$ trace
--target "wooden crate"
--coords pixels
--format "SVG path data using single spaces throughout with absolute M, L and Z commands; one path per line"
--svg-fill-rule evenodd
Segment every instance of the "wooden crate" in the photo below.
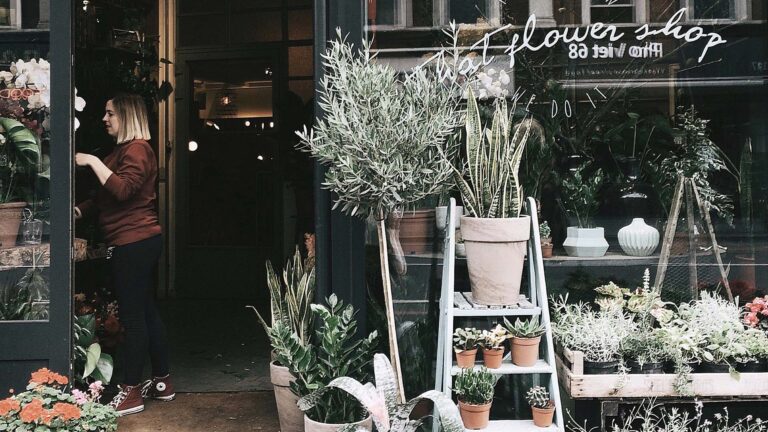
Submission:
M 573 399 L 602 398 L 644 398 L 655 397 L 662 398 L 683 396 L 674 390 L 675 373 L 664 374 L 584 375 L 584 353 L 558 347 L 556 357 L 557 372 L 562 385 Z M 690 373 L 693 396 L 704 397 L 727 397 L 731 396 L 752 397 L 768 397 L 768 373 L 741 373 L 738 380 L 727 373 Z

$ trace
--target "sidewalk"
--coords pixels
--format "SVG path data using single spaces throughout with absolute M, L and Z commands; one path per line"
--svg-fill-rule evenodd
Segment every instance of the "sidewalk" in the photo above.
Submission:
M 119 432 L 198 432 L 211 431 L 222 432 L 251 431 L 280 432 L 273 392 L 261 391 L 257 392 L 223 393 L 180 393 L 173 402 L 148 401 L 145 407 L 145 411 L 138 414 L 122 417 L 119 422 Z

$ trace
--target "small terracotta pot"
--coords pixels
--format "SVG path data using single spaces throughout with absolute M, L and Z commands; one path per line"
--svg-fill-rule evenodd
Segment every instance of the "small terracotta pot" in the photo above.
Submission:
M 542 257 L 545 258 L 551 258 L 553 255 L 553 244 L 549 243 L 551 244 L 543 244 L 541 245 Z
M 474 430 L 487 428 L 489 421 L 489 417 L 492 401 L 486 404 L 480 405 L 465 404 L 465 403 L 459 400 L 459 411 L 465 428 Z
M 484 365 L 489 369 L 497 369 L 501 367 L 504 351 L 504 347 L 496 349 L 483 349 L 483 357 Z
M 530 367 L 535 365 L 538 359 L 539 353 L 539 346 L 541 337 L 531 338 L 525 338 L 513 337 L 512 342 L 511 354 L 513 365 L 524 367 Z
M 473 348 L 475 349 L 459 351 L 454 350 L 456 354 L 457 366 L 461 368 L 470 368 L 474 367 L 477 352 L 477 348 Z
M 553 421 L 553 416 L 555 409 L 553 401 L 549 401 L 549 408 L 543 408 L 531 407 L 533 419 L 533 423 L 538 427 L 542 427 L 542 428 L 551 426 Z

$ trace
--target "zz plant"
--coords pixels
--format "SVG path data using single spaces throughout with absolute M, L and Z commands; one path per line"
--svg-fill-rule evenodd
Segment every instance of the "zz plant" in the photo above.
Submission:
M 561 200 L 561 204 L 566 214 L 576 222 L 580 228 L 590 228 L 592 225 L 592 219 L 597 212 L 599 204 L 597 200 L 597 195 L 603 183 L 604 179 L 602 169 L 598 169 L 589 176 L 585 172 L 590 164 L 584 163 L 571 171 L 569 175 L 562 179 Z
M 370 377 L 370 364 L 377 338 L 377 331 L 372 332 L 364 339 L 357 337 L 357 323 L 354 317 L 355 311 L 351 305 L 346 305 L 333 294 L 326 301 L 327 305 L 312 304 L 311 309 L 314 317 L 319 324 L 315 336 L 316 343 L 304 344 L 297 333 L 291 329 L 285 321 L 278 321 L 268 330 L 277 361 L 287 367 L 296 378 L 291 384 L 291 391 L 301 398 L 328 385 L 335 378 L 347 376 L 362 382 L 368 381 Z M 363 416 L 363 408 L 340 391 L 331 389 L 305 413 L 315 421 L 327 423 L 351 423 L 361 420 Z

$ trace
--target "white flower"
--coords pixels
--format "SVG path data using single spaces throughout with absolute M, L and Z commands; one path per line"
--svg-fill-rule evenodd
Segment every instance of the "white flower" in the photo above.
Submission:
M 14 76 L 11 72 L 5 71 L 0 71 L 0 80 L 5 81 L 10 81 L 12 80 Z
M 21 88 L 26 86 L 27 80 L 27 75 L 25 74 L 19 74 L 16 78 L 15 83 L 15 87 L 17 88 Z
M 74 120 L 74 129 L 77 130 L 79 128 L 80 124 L 79 120 L 75 117 Z
M 81 112 L 82 112 L 86 105 L 86 101 L 81 97 L 77 96 L 77 88 L 75 88 L 75 110 Z
M 495 74 L 496 72 L 497 71 L 493 68 L 489 68 L 487 72 L 487 75 L 491 76 Z
M 501 70 L 499 74 L 499 79 L 501 83 L 502 84 L 506 86 L 507 85 L 510 83 L 510 78 L 508 74 L 503 70 Z

